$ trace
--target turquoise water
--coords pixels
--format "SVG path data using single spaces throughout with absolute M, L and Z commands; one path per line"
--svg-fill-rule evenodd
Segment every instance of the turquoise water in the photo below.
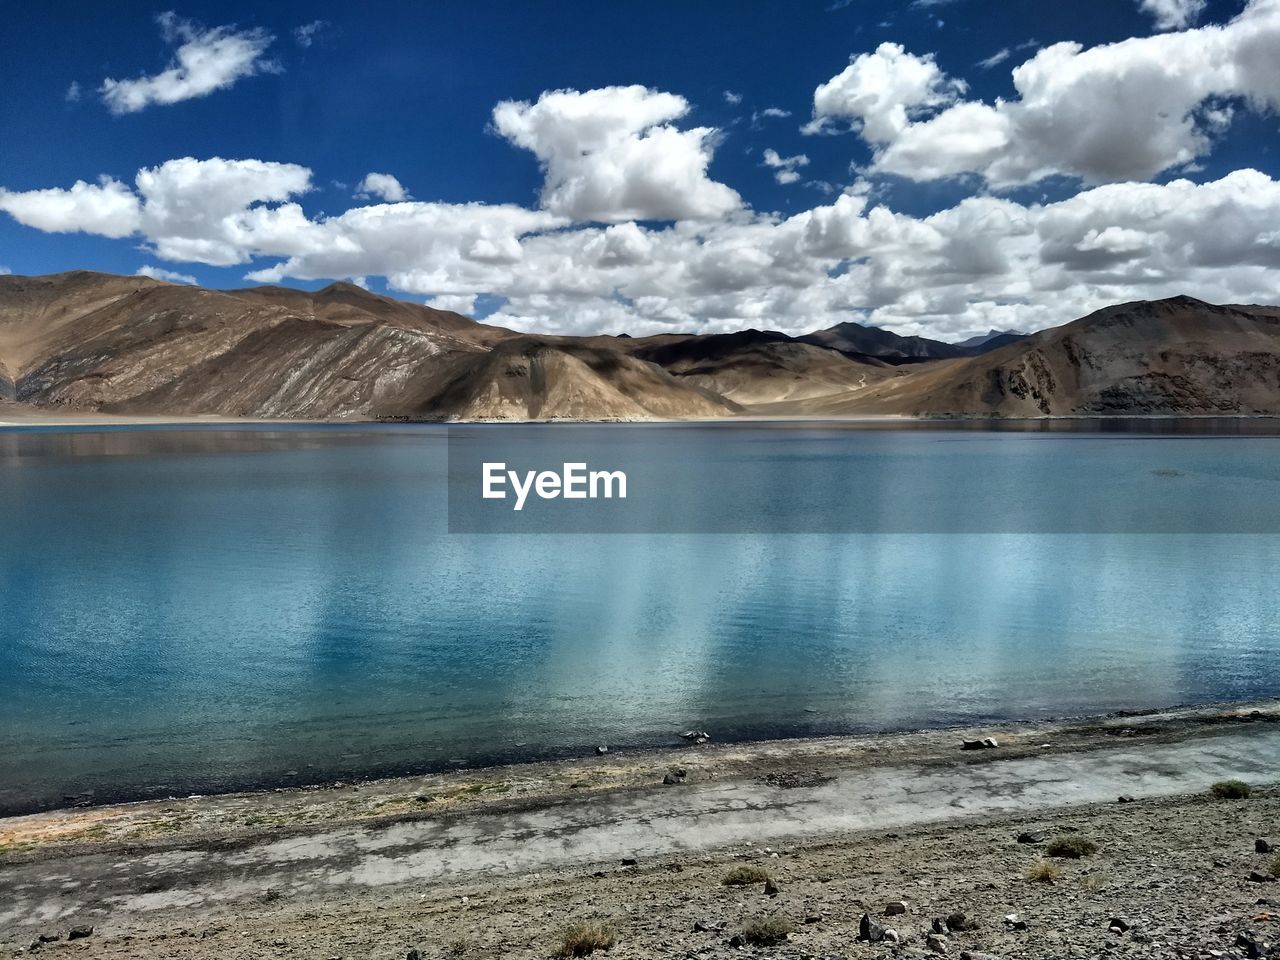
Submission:
M 1165 435 L 902 430 L 621 427 L 654 453 L 693 441 L 703 457 L 795 495 L 816 460 L 853 464 L 873 450 L 880 476 L 925 489 L 922 471 L 951 470 L 961 445 L 1000 478 L 1008 454 L 1060 460 L 1065 484 L 1091 480 L 1140 506 L 1148 486 L 1186 479 L 1194 491 L 1185 520 L 1163 533 L 820 533 L 465 535 L 447 533 L 445 429 L 401 426 L 246 429 L 0 430 L 0 812 L 39 808 L 86 791 L 103 800 L 405 772 L 509 759 L 577 755 L 603 742 L 615 747 L 677 743 L 674 731 L 703 726 L 718 739 L 772 737 L 1048 716 L 1280 694 L 1279 535 L 1210 532 L 1225 508 L 1280 505 L 1280 438 L 1186 435 L 1165 424 Z M 809 484 L 824 515 L 875 507 L 827 484 Z M 731 501 L 702 493 L 709 510 L 737 513 Z M 1257 529 L 1279 528 L 1264 509 Z

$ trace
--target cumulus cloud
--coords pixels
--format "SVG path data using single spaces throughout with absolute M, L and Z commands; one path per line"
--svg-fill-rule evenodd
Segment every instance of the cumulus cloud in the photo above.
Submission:
M 410 195 L 397 178 L 389 174 L 371 172 L 366 175 L 356 187 L 356 197 L 361 198 L 375 197 L 390 202 L 399 202 L 410 199 Z
M 232 26 L 204 28 L 171 12 L 157 16 L 165 42 L 178 45 L 168 68 L 157 74 L 121 80 L 106 78 L 100 88 L 101 98 L 113 114 L 124 114 L 138 112 L 153 104 L 165 105 L 206 96 L 218 90 L 229 88 L 241 79 L 265 72 L 277 72 L 280 67 L 263 56 L 275 37 L 260 28 L 238 30 Z
M 1156 174 L 1189 164 L 1210 151 L 1214 136 L 1229 124 L 1234 104 L 1266 110 L 1280 106 L 1280 62 L 1273 54 L 1280 45 L 1280 0 L 1251 0 L 1241 14 L 1227 24 L 1139 38 L 1089 48 L 1065 41 L 1042 49 L 1011 72 L 1018 97 L 992 104 L 962 99 L 963 85 L 944 76 L 930 56 L 917 56 L 892 43 L 855 58 L 843 72 L 815 89 L 812 132 L 842 120 L 850 121 L 875 151 L 871 170 L 925 181 L 976 172 L 998 187 L 1029 183 L 1058 173 L 1096 183 L 1152 179 Z
M 931 55 L 918 56 L 908 53 L 901 44 L 885 42 L 873 52 L 855 57 L 843 71 L 816 89 L 814 95 L 814 119 L 803 129 L 809 133 L 826 132 L 832 120 L 845 119 L 855 123 L 866 139 L 874 143 L 890 143 L 902 135 L 912 123 L 913 118 L 925 112 L 954 102 L 966 89 L 963 82 L 946 78 Z
M 8 267 L 0 264 L 0 275 L 8 275 L 12 273 L 12 270 Z
M 723 96 L 726 102 L 731 105 L 737 105 L 741 103 L 744 97 L 739 93 L 725 89 Z
M 140 206 L 139 229 L 162 259 L 224 266 L 245 262 L 261 249 L 303 245 L 313 229 L 297 203 L 283 202 L 310 190 L 311 171 L 295 164 L 251 160 L 197 159 L 187 157 L 140 170 L 135 181 Z
M 636 86 L 545 93 L 535 102 L 503 102 L 492 113 L 495 132 L 533 153 L 545 172 L 540 206 L 414 202 L 390 174 L 369 174 L 358 187 L 365 201 L 328 216 L 304 209 L 315 175 L 303 165 L 250 159 L 179 158 L 138 170 L 132 184 L 110 177 L 55 188 L 0 191 L 0 210 L 33 229 L 121 238 L 167 264 L 241 265 L 247 279 L 262 282 L 382 277 L 390 289 L 442 308 L 473 314 L 479 296 L 503 302 L 492 322 L 547 333 L 726 331 L 752 326 L 798 333 L 853 318 L 908 333 L 960 337 L 994 328 L 1034 329 L 1074 318 L 1108 303 L 1185 293 L 1220 302 L 1274 301 L 1280 275 L 1280 182 L 1249 168 L 1201 184 L 1187 178 L 1158 183 L 1115 177 L 1053 203 L 1020 203 L 983 191 L 927 216 L 902 214 L 886 202 L 874 172 L 905 169 L 982 172 L 993 183 L 1025 182 L 1044 171 L 1123 170 L 1145 143 L 1144 118 L 1174 131 L 1172 140 L 1157 142 L 1154 164 L 1181 134 L 1176 113 L 1148 116 L 1153 75 L 1170 88 L 1182 74 L 1175 51 L 1215 45 L 1200 88 L 1162 91 L 1154 104 L 1193 102 L 1192 133 L 1206 138 L 1229 123 L 1245 96 L 1223 98 L 1228 81 L 1264 108 L 1280 85 L 1269 29 L 1280 0 L 1254 1 L 1241 17 L 1226 25 L 1149 37 L 1087 51 L 1069 44 L 1044 49 L 1014 72 L 1019 100 L 990 105 L 965 99 L 967 91 L 933 60 L 890 43 L 858 58 L 818 91 L 819 123 L 829 129 L 852 126 L 876 146 L 872 168 L 842 193 L 821 182 L 825 202 L 791 216 L 755 211 L 707 174 L 717 130 L 676 126 L 691 110 L 685 98 Z M 781 183 L 795 182 L 809 158 L 768 149 L 760 156 Z M 1108 104 L 1136 109 L 1122 137 Z M 171 267 L 147 266 L 151 276 L 187 279 Z
M 562 90 L 543 93 L 536 103 L 504 100 L 495 107 L 492 118 L 494 130 L 514 144 L 535 153 L 546 175 L 540 203 L 550 213 L 580 221 L 619 222 L 629 220 L 714 220 L 740 207 L 741 199 L 734 190 L 706 176 L 718 131 L 704 126 L 681 131 L 670 123 L 685 116 L 690 108 L 685 98 L 635 85 L 585 91 Z
M 0 188 L 0 209 L 22 224 L 47 232 L 56 233 L 82 232 L 116 238 L 129 236 L 139 229 L 142 208 L 137 197 L 125 184 L 104 176 L 95 185 L 78 180 L 68 189 L 55 188 L 16 192 Z
M 789 157 L 782 157 L 774 148 L 766 148 L 763 153 L 763 159 L 764 165 L 775 170 L 775 179 L 777 183 L 784 185 L 795 183 L 801 178 L 797 168 L 807 166 L 810 162 L 807 155 L 799 154 Z
M 142 265 L 135 271 L 135 275 L 165 282 L 194 285 L 198 282 L 195 276 L 174 271 L 152 265 Z
M 79 81 L 72 81 L 69 85 L 65 93 L 64 98 L 68 103 L 75 103 L 80 101 L 82 97 L 82 89 Z
M 307 168 L 255 160 L 183 159 L 140 170 L 133 191 L 114 179 L 52 190 L 0 194 L 0 206 L 31 226 L 50 231 L 80 230 L 138 239 L 167 262 L 253 263 L 246 278 L 262 282 L 380 276 L 397 292 L 422 296 L 435 307 L 471 313 L 480 294 L 502 298 L 505 305 L 490 319 L 520 329 L 553 333 L 723 331 L 752 326 L 800 332 L 854 318 L 905 332 L 949 337 L 999 328 L 1033 329 L 1068 320 L 1109 303 L 1185 293 L 1220 302 L 1273 301 L 1280 274 L 1280 182 L 1256 170 L 1240 170 L 1212 182 L 1120 183 L 1095 187 L 1054 203 L 1022 204 L 992 196 L 973 196 L 927 217 L 904 215 L 881 203 L 865 181 L 828 202 L 790 217 L 743 213 L 716 221 L 682 221 L 660 227 L 633 222 L 575 225 L 547 211 L 488 204 L 376 203 L 355 207 L 335 216 L 308 216 L 297 201 L 313 179 Z
M 1140 0 L 1139 4 L 1141 9 L 1153 17 L 1157 29 L 1162 30 L 1184 29 L 1194 23 L 1203 11 L 1206 4 L 1204 0 Z

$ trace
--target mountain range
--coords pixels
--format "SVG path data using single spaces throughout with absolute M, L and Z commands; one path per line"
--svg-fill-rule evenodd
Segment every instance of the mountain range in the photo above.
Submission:
M 557 337 L 525 334 L 337 282 L 315 292 L 267 286 L 225 292 L 134 277 L 76 271 L 41 277 L 0 276 L 0 414 L 43 410 L 161 416 L 210 415 L 263 418 L 526 419 L 640 420 L 769 415 L 814 416 L 896 415 L 1001 417 L 1142 414 L 1280 414 L 1280 307 L 1212 304 L 1185 297 L 1120 304 L 1032 335 L 1000 330 L 956 344 L 846 322 L 799 337 L 759 330 L 707 335 Z

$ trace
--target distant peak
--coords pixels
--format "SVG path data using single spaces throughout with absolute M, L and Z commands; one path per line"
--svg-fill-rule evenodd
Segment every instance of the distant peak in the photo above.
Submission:
M 380 295 L 374 293 L 368 289 L 347 281 L 335 281 L 316 291 L 316 296 L 329 296 L 337 294 L 381 299 Z
M 1179 306 L 1190 306 L 1207 307 L 1212 305 L 1197 298 L 1184 294 L 1181 294 L 1151 302 L 1162 305 Z

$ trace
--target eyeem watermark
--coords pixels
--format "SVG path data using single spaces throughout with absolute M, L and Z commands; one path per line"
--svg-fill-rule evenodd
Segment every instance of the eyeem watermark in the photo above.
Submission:
M 585 462 L 563 462 L 561 473 L 551 470 L 521 472 L 507 469 L 506 462 L 484 462 L 482 466 L 482 498 L 487 499 L 508 499 L 508 486 L 514 495 L 513 511 L 521 511 L 531 492 L 541 499 L 627 499 L 627 476 L 622 470 L 589 470 Z

